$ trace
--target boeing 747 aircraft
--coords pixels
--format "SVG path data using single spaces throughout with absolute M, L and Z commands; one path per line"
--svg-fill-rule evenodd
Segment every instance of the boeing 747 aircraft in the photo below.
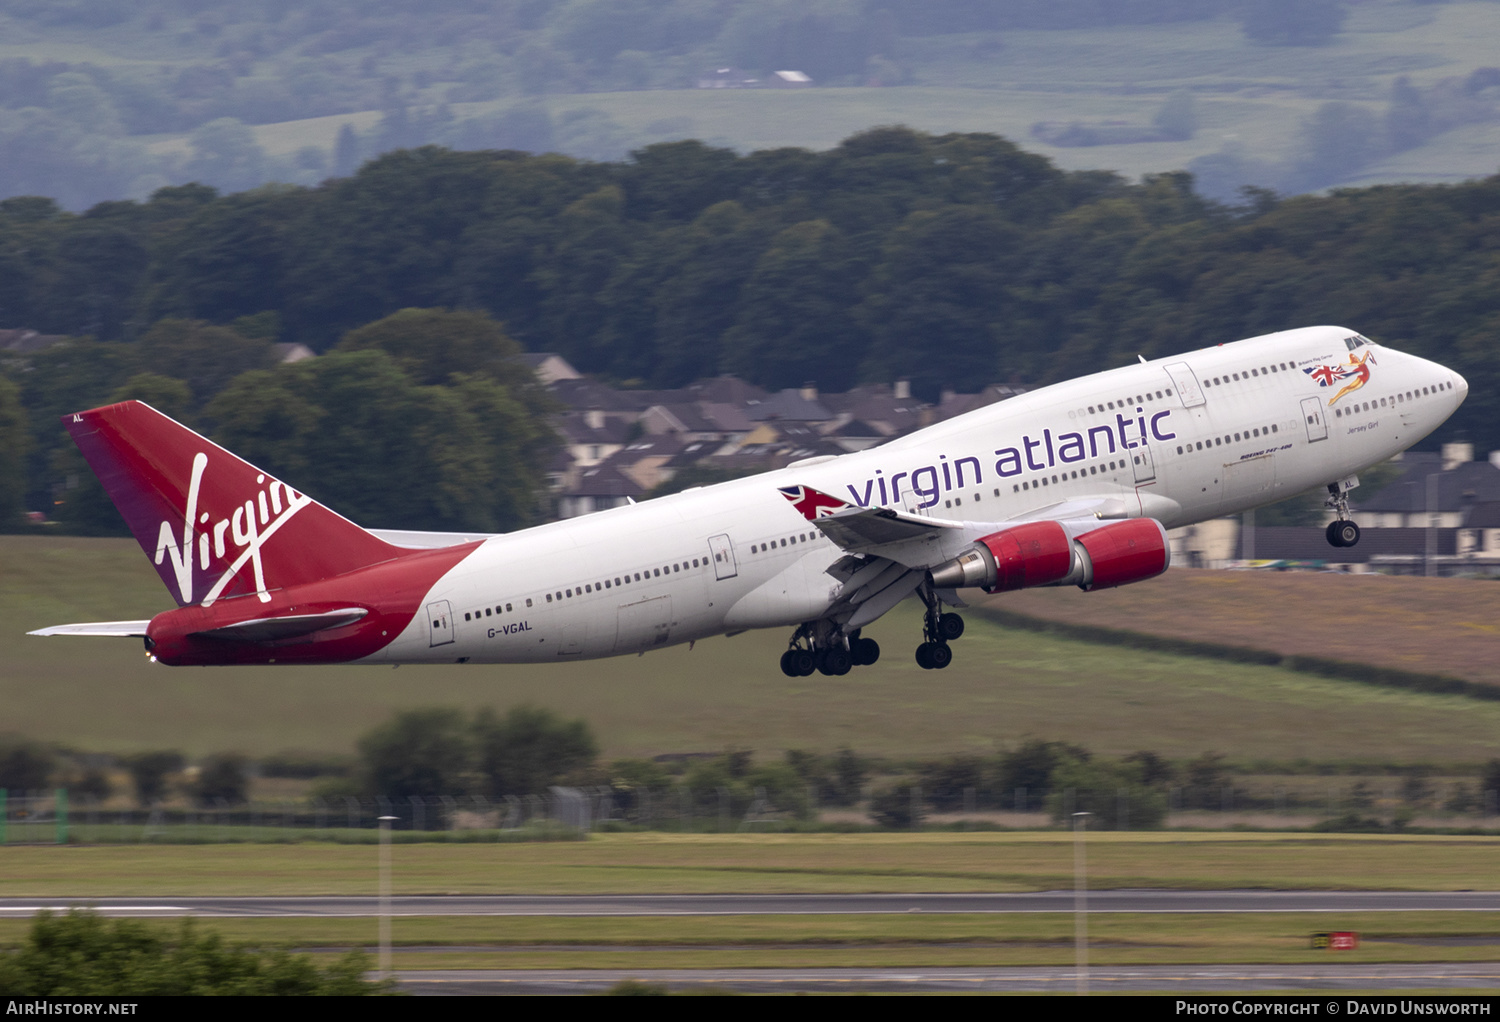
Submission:
M 1153 578 L 1169 566 L 1166 530 L 1263 505 L 1323 485 L 1335 515 L 1328 542 L 1347 547 L 1360 539 L 1347 507 L 1359 470 L 1390 458 L 1434 431 L 1465 400 L 1465 379 L 1441 365 L 1385 347 L 1345 328 L 1323 326 L 1288 331 L 1107 371 L 1019 395 L 863 452 L 805 461 L 777 471 L 503 535 L 449 538 L 365 530 L 139 401 L 65 415 L 66 426 L 180 606 L 148 620 L 62 625 L 31 634 L 137 636 L 153 659 L 169 665 L 327 663 L 534 663 L 622 655 L 754 628 L 793 628 L 780 668 L 789 675 L 841 675 L 879 658 L 879 646 L 860 631 L 915 593 L 924 608 L 915 660 L 925 670 L 946 667 L 963 628 L 960 590 L 1005 591 L 1051 584 L 1103 589 Z

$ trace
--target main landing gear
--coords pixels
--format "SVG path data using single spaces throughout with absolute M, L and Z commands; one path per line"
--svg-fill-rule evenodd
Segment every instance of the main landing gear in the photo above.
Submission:
M 1325 506 L 1335 511 L 1336 519 L 1327 526 L 1325 533 L 1327 541 L 1331 546 L 1342 548 L 1353 547 L 1358 543 L 1361 534 L 1359 526 L 1349 518 L 1350 513 L 1348 495 L 1348 490 L 1340 482 L 1328 485 L 1330 496 L 1325 502 Z
M 780 663 L 783 673 L 790 677 L 804 677 L 819 672 L 827 676 L 840 676 L 848 674 L 853 667 L 874 664 L 880 657 L 880 647 L 875 640 L 861 637 L 859 629 L 846 636 L 829 621 L 805 622 L 793 635 L 789 649 L 782 655 Z
M 924 640 L 916 649 L 915 658 L 918 665 L 926 670 L 945 669 L 952 661 L 952 653 L 949 643 L 961 637 L 965 628 L 963 618 L 954 612 L 942 613 L 940 604 L 929 580 L 918 587 L 917 594 L 923 601 L 926 608 L 924 616 Z

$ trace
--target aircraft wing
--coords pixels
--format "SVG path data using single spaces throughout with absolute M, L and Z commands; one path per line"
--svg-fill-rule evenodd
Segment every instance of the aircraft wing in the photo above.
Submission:
M 962 529 L 961 523 L 939 519 L 933 519 L 881 507 L 860 508 L 809 486 L 781 487 L 779 491 L 811 523 L 841 547 L 852 552 L 865 552 L 884 545 L 936 535 L 945 530 Z
M 67 624 L 52 626 L 26 633 L 37 636 L 72 635 L 90 635 L 114 637 L 145 637 L 149 620 L 123 621 Z

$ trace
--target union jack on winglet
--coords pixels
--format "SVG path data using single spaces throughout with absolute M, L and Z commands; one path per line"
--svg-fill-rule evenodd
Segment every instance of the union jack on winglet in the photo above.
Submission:
M 807 486 L 780 487 L 779 490 L 804 518 L 810 521 L 823 517 L 827 517 L 853 506 L 837 498 Z

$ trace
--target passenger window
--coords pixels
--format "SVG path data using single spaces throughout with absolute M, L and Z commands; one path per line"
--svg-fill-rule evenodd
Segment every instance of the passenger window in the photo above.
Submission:
M 464 620 L 468 622 L 471 618 L 471 614 L 469 612 L 465 612 L 464 616 Z
M 531 608 L 533 604 L 532 598 L 526 598 L 526 607 Z
M 512 604 L 508 603 L 505 606 L 507 612 L 512 612 Z M 529 606 L 529 599 L 528 604 Z
M 681 568 L 681 564 L 675 564 L 673 567 L 674 572 L 680 572 Z
M 485 608 L 484 612 L 484 616 L 491 616 L 491 612 L 490 608 Z

